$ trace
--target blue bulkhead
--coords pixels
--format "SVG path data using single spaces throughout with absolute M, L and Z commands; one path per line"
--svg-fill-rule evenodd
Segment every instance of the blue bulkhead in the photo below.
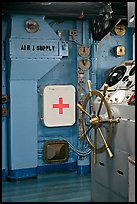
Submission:
M 11 31 L 10 29 L 6 40 L 6 44 L 9 49 L 6 49 L 6 59 L 8 70 L 8 92 L 10 99 L 9 105 L 8 124 L 8 178 L 13 179 L 13 180 L 37 176 L 37 174 L 42 172 L 59 171 L 63 170 L 72 171 L 76 170 L 77 156 L 76 152 L 69 148 L 69 157 L 67 162 L 55 164 L 47 164 L 43 158 L 43 146 L 45 141 L 50 140 L 61 140 L 63 139 L 77 147 L 77 129 L 76 118 L 74 125 L 67 127 L 58 127 L 48 128 L 43 125 L 40 119 L 40 112 L 41 106 L 39 89 L 41 86 L 54 85 L 61 84 L 59 85 L 69 84 L 77 88 L 77 45 L 74 41 L 69 41 L 69 36 L 67 30 L 77 28 L 79 33 L 83 32 L 85 33 L 84 42 L 89 43 L 88 35 L 89 37 L 88 22 L 85 22 L 85 30 L 83 31 L 82 22 L 67 21 L 62 23 L 49 20 L 47 22 L 44 16 L 20 15 L 13 15 L 10 17 Z M 27 32 L 25 28 L 25 21 L 29 19 L 35 19 L 39 25 L 39 32 L 33 33 Z M 56 33 L 57 29 L 62 29 L 62 40 Z M 78 43 L 82 44 L 81 34 L 80 36 L 79 34 Z
M 2 84 L 2 94 L 7 95 L 8 99 L 7 104 L 1 104 L 8 109 L 8 113 L 6 117 L 2 117 L 2 168 L 3 178 L 7 177 L 14 180 L 32 177 L 36 177 L 40 173 L 59 171 L 73 171 L 77 170 L 79 174 L 90 172 L 90 160 L 89 155 L 90 151 L 84 151 L 88 148 L 84 141 L 79 142 L 78 137 L 79 137 L 77 108 L 75 122 L 72 126 L 62 126 L 49 128 L 42 124 L 41 117 L 42 104 L 41 101 L 41 88 L 50 85 L 73 85 L 75 88 L 75 101 L 76 105 L 80 98 L 79 93 L 84 94 L 88 94 L 86 80 L 91 79 L 93 89 L 99 89 L 105 81 L 105 72 L 109 69 L 117 65 L 126 60 L 132 59 L 133 55 L 133 29 L 128 27 L 125 36 L 117 36 L 112 33 L 110 33 L 99 42 L 93 42 L 90 27 L 91 26 L 88 20 L 69 20 L 47 19 L 42 15 L 15 15 L 10 15 L 5 19 L 3 19 L 3 31 L 2 35 L 3 39 L 2 55 L 2 75 L 3 79 Z M 53 163 L 51 164 L 44 160 L 44 145 L 46 141 L 63 140 L 67 141 L 69 148 L 68 160 L 64 162 Z M 89 68 L 80 73 L 79 63 L 83 56 L 79 53 L 79 49 L 84 45 L 90 48 L 90 52 L 87 58 L 90 63 Z M 26 21 L 34 19 L 39 25 L 38 32 L 28 32 L 25 26 Z M 112 48 L 118 45 L 123 45 L 126 50 L 125 56 L 117 57 L 112 52 Z M 80 83 L 84 84 L 83 88 L 79 87 Z M 6 26 L 8 22 L 8 29 Z

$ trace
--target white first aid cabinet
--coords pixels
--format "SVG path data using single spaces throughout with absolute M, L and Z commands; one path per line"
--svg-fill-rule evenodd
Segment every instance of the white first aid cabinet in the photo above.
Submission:
M 46 86 L 43 88 L 42 99 L 42 118 L 44 125 L 48 127 L 67 126 L 72 126 L 75 122 L 75 87 L 72 85 L 48 85 L 50 86 Z

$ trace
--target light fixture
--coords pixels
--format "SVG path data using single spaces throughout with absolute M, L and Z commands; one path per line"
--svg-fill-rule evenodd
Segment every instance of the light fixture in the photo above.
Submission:
M 51 2 L 42 2 L 41 5 L 46 6 L 51 5 L 53 3 Z

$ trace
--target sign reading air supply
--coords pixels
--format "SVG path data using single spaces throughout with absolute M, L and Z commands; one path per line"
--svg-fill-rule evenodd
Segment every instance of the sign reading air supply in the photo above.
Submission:
M 43 91 L 43 121 L 45 125 L 45 126 L 49 127 L 64 126 L 70 126 L 74 124 L 75 122 L 75 87 L 71 85 L 49 85 L 51 86 L 46 86 Z

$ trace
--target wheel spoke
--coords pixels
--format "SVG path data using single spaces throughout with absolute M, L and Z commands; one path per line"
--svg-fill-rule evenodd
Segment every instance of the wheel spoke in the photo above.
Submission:
M 89 146 L 89 144 L 87 140 L 84 141 L 86 141 L 85 146 L 85 147 Z M 91 135 L 87 137 L 89 137 L 89 141 L 91 139 Z
M 83 138 L 87 140 L 86 141 L 85 148 L 87 144 L 89 146 L 93 152 L 93 157 L 92 161 L 94 165 L 95 164 L 97 163 L 97 154 L 100 153 L 105 152 L 103 151 L 107 150 L 109 157 L 112 158 L 113 156 L 113 154 L 110 149 L 108 145 L 109 145 L 112 134 L 112 129 L 113 125 L 111 124 L 115 123 L 115 124 L 119 122 L 120 120 L 119 118 L 113 119 L 112 118 L 112 114 L 108 103 L 105 97 L 108 86 L 107 84 L 104 85 L 104 89 L 103 93 L 97 90 L 91 90 L 91 81 L 87 80 L 88 85 L 88 89 L 89 93 L 86 97 L 83 103 L 83 105 L 79 104 L 77 104 L 77 107 L 81 110 L 82 114 L 82 119 L 83 133 L 79 139 L 82 140 Z M 97 141 L 98 133 L 101 137 L 103 141 L 103 145 L 100 147 L 98 147 Z M 103 112 L 101 110 L 103 107 L 104 106 L 107 113 L 107 117 L 106 114 L 104 117 L 99 114 Z M 94 96 L 99 97 L 100 97 L 100 103 L 98 103 L 97 104 L 95 99 L 94 101 Z M 106 132 L 106 137 L 104 137 L 104 132 L 102 128 L 105 128 Z M 92 131 L 94 128 L 94 132 L 89 132 Z M 95 106 L 98 104 L 98 108 Z M 89 125 L 88 127 L 86 126 Z M 92 138 L 93 136 L 93 140 Z
M 87 81 L 89 93 L 91 102 L 92 110 L 93 110 L 93 114 L 96 115 L 96 113 L 94 101 L 92 97 L 92 92 L 91 85 L 91 81 L 89 80 Z
M 90 139 L 87 134 L 85 136 L 88 143 L 91 147 L 93 150 L 93 145 L 90 140 Z
M 98 130 L 100 134 L 106 148 L 111 159 L 112 156 L 113 158 L 113 155 L 109 147 L 108 146 L 107 141 L 105 139 L 101 129 L 98 127 Z
M 87 130 L 83 133 L 79 139 L 82 140 L 85 136 L 92 128 L 92 126 L 91 126 L 87 129 L 89 130 Z
M 77 104 L 77 107 L 81 109 L 82 113 L 83 112 L 91 118 L 93 117 L 79 104 Z
M 110 119 L 100 120 L 99 123 L 119 123 L 120 121 L 120 119 L 118 118 L 114 119 Z
M 97 145 L 97 129 L 95 127 L 94 132 L 94 142 L 93 155 L 93 164 L 96 164 L 97 162 L 97 155 L 96 151 Z
M 102 98 L 98 109 L 97 116 L 99 116 L 102 106 L 103 102 L 103 96 Z
M 96 115 L 95 104 L 94 106 L 94 101 L 91 95 L 91 105 L 92 103 L 91 107 L 92 105 L 93 114 Z
M 104 87 L 103 93 L 99 107 L 97 114 L 97 116 L 99 116 L 102 106 L 105 95 L 106 97 L 106 92 L 108 88 L 108 84 L 105 84 Z

